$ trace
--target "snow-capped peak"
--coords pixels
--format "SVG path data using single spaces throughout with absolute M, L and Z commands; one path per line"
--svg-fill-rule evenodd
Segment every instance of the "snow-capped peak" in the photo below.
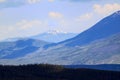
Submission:
M 51 34 L 57 34 L 62 33 L 66 34 L 68 32 L 64 32 L 59 30 L 50 30 L 46 33 Z
M 115 13 L 115 14 L 120 15 L 120 10 Z
M 113 15 L 112 13 L 112 17 L 116 17 L 120 16 L 120 10 L 118 11 L 116 11 Z

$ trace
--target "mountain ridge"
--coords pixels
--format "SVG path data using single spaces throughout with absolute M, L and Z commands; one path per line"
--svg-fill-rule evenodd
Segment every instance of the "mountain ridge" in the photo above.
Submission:
M 72 33 L 66 32 L 55 30 L 50 30 L 50 31 L 39 34 L 31 37 L 29 38 L 40 40 L 47 41 L 45 42 L 57 43 L 65 40 L 73 37 L 77 35 L 79 33 Z
M 116 34 L 104 39 L 99 40 L 95 41 L 88 45 L 73 47 L 58 46 L 50 48 L 46 50 L 43 49 L 43 50 L 38 51 L 34 53 L 29 54 L 23 57 L 16 59 L 10 59 L 12 60 L 6 59 L 0 59 L 0 64 L 11 64 L 9 65 L 13 64 L 17 65 L 21 64 L 25 64 L 40 63 L 58 64 L 61 65 L 86 65 L 90 64 L 88 65 L 103 64 L 120 64 L 120 58 L 119 60 L 120 54 L 120 41 L 119 43 L 120 37 L 120 33 L 118 34 Z
M 40 48 L 33 52 L 22 57 L 20 57 L 13 59 L 0 59 L 0 64 L 23 64 L 40 63 L 58 64 L 63 64 L 61 65 L 67 64 L 71 65 L 80 64 L 120 64 L 120 58 L 119 60 L 120 54 L 120 16 L 117 12 L 103 19 L 92 27 L 84 32 L 73 38 L 68 40 L 66 40 L 62 42 L 54 44 L 48 43 L 44 45 Z M 13 47 L 12 49 L 14 49 Z
M 52 44 L 55 45 L 64 44 L 64 42 L 66 46 L 78 46 L 88 44 L 92 41 L 96 40 L 97 39 L 101 39 L 109 36 L 116 33 L 120 32 L 120 14 L 117 13 L 120 13 L 120 11 L 118 11 L 106 17 L 94 25 L 89 29 L 70 39 L 68 39 L 64 41 L 60 42 L 56 44 Z
M 47 44 L 48 44 L 50 43 L 41 40 L 37 40 L 25 38 L 23 39 L 21 39 L 13 42 L 9 41 L 11 42 L 0 42 L 0 50 L 1 48 L 0 53 L 0 58 L 7 59 L 13 59 L 19 57 L 25 56 L 25 55 L 33 52 L 37 50 Z

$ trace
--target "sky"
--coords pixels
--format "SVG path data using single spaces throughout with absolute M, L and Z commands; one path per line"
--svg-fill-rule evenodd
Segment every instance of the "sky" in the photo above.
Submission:
M 65 32 L 78 33 L 80 33 L 87 29 L 88 29 L 94 25 L 99 21 L 105 17 L 119 10 L 120 10 L 120 0 L 0 0 L 0 40 L 9 39 L 7 38 L 23 37 L 27 37 L 35 35 L 52 30 L 57 30 Z

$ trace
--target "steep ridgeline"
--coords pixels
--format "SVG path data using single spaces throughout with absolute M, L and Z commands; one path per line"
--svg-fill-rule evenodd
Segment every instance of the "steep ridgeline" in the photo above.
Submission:
M 0 42 L 0 58 L 5 59 L 11 59 L 20 57 L 25 56 L 25 55 L 36 51 L 40 48 L 42 48 L 44 45 L 49 44 L 47 42 L 38 40 L 30 39 L 21 39 L 21 40 L 6 42 Z
M 59 45 L 72 46 L 70 47 L 75 46 L 79 46 L 89 44 L 89 43 L 98 39 L 100 39 L 105 38 L 109 36 L 117 33 L 120 32 L 120 11 L 118 11 L 113 14 L 103 19 L 99 22 L 89 29 L 81 33 L 77 36 L 75 37 L 64 41 L 56 44 L 53 44 L 46 46 L 46 48 L 50 46 L 57 45 Z

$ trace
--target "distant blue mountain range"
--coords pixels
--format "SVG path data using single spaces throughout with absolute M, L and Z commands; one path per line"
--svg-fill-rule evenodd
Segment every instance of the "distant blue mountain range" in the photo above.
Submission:
M 57 43 L 65 40 L 76 36 L 77 35 L 79 34 L 77 33 L 69 33 L 56 30 L 50 30 L 50 31 L 43 33 L 41 33 L 41 34 L 30 37 L 30 38 L 40 40 L 47 41 L 45 42 Z
M 21 57 L 25 56 L 25 55 L 36 51 L 45 45 L 49 43 L 44 41 L 39 40 L 29 39 L 19 39 L 21 40 L 14 41 L 10 42 L 12 41 L 8 42 L 0 42 L 0 58 L 5 59 L 12 59 Z
M 56 64 L 67 65 L 82 65 L 86 64 L 90 65 L 99 64 L 120 64 L 120 11 L 118 11 L 113 14 L 103 19 L 99 22 L 89 29 L 72 38 L 66 40 L 61 42 L 55 43 L 51 43 L 39 40 L 33 39 L 24 39 L 11 42 L 1 42 L 0 45 L 0 64 L 23 64 L 42 63 Z
M 65 32 L 57 30 L 50 30 L 43 33 L 40 33 L 40 34 L 29 37 L 27 38 L 31 39 L 40 40 L 52 43 L 57 43 L 65 40 L 70 38 L 74 37 L 80 33 L 73 33 Z M 14 41 L 25 39 L 23 38 L 10 38 L 6 39 L 0 42 L 16 42 Z

